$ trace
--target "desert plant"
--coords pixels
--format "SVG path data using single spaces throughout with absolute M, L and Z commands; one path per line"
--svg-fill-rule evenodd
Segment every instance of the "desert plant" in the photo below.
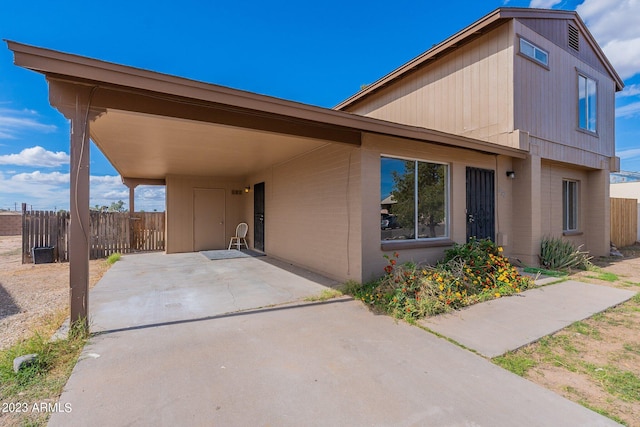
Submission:
M 581 251 L 582 245 L 575 247 L 572 243 L 561 238 L 545 237 L 541 243 L 540 264 L 546 268 L 553 270 L 582 269 L 588 269 L 591 265 L 591 257 L 587 251 Z

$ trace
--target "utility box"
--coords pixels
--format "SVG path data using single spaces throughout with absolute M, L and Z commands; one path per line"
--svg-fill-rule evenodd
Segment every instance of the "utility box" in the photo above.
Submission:
M 54 246 L 48 246 L 46 247 L 36 247 L 32 248 L 31 253 L 34 264 L 53 263 L 54 261 Z

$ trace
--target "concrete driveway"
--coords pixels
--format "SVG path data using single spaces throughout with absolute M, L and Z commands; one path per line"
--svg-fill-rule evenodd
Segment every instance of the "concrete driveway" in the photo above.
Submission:
M 60 399 L 61 407 L 68 403 L 72 411 L 53 414 L 49 425 L 54 426 L 372 426 L 560 426 L 606 426 L 618 424 L 500 368 L 485 359 L 418 328 L 370 313 L 364 305 L 346 297 L 318 303 L 303 302 L 304 296 L 317 295 L 331 281 L 298 270 L 293 272 L 265 257 L 210 261 L 198 254 L 169 255 L 153 254 L 126 256 L 113 266 L 91 293 L 92 330 L 103 332 L 90 339 Z

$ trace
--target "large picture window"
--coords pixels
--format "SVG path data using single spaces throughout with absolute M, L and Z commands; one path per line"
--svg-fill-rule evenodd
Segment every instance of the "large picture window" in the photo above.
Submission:
M 592 132 L 597 132 L 597 88 L 596 81 L 582 75 L 578 75 L 578 90 L 579 128 Z
M 563 180 L 563 231 L 567 232 L 576 231 L 578 230 L 578 181 Z
M 381 240 L 398 240 L 443 238 L 448 236 L 448 165 L 387 157 L 381 157 Z

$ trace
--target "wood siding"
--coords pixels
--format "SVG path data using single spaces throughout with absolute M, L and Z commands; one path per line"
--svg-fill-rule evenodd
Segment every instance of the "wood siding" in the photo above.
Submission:
M 476 138 L 519 148 L 520 138 L 513 138 L 513 50 L 512 23 L 508 22 L 425 67 L 412 73 L 385 89 L 352 107 L 349 111 L 385 120 L 423 127 Z
M 544 67 L 520 54 L 514 56 L 514 127 L 530 134 L 530 140 L 537 139 L 542 149 L 540 154 L 543 158 L 597 168 L 609 168 L 608 157 L 614 156 L 615 83 L 608 75 L 599 71 L 583 62 L 577 57 L 516 21 L 515 32 L 545 50 L 549 53 L 549 68 Z M 597 81 L 597 133 L 593 134 L 578 130 L 578 70 Z
M 508 21 L 508 22 L 426 66 L 413 72 L 353 106 L 348 111 L 377 118 L 454 133 L 508 146 L 529 149 L 529 142 L 535 140 L 537 146 L 535 154 L 545 159 L 599 169 L 609 169 L 610 157 L 614 156 L 615 83 L 583 36 L 580 53 L 570 52 L 566 44 L 568 20 L 541 20 Z M 597 109 L 598 121 L 596 134 L 578 130 L 578 71 L 597 81 L 598 100 Z M 549 67 L 544 67 L 519 53 L 519 39 L 520 35 L 549 53 Z
M 575 56 L 582 62 L 597 70 L 600 73 L 606 75 L 608 72 L 590 45 L 582 32 L 580 32 L 580 26 L 572 19 L 539 19 L 519 18 L 517 22 L 528 28 L 556 45 L 570 54 Z M 579 52 L 569 47 L 568 27 L 570 24 L 579 31 Z

